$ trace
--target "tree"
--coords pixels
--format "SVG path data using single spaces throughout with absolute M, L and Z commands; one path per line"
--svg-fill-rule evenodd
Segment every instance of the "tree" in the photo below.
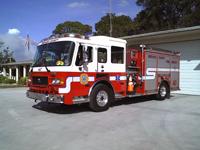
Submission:
M 130 35 L 133 33 L 134 25 L 131 18 L 128 16 L 123 15 L 119 16 L 114 15 L 116 14 L 111 14 L 112 16 L 112 28 L 113 26 L 112 32 L 112 36 L 114 37 L 118 37 Z M 109 36 L 110 26 L 110 15 L 109 13 L 107 14 L 101 18 L 101 20 L 95 24 L 96 34 L 97 35 L 104 35 Z
M 15 62 L 15 59 L 13 57 L 13 51 L 10 50 L 9 47 L 6 47 L 5 49 L 4 43 L 0 41 L 0 64 L 2 64 L 11 62 Z
M 139 12 L 134 20 L 135 29 L 135 33 L 139 33 L 156 31 L 184 27 L 199 25 L 200 23 L 200 1 L 198 0 L 190 0 L 192 1 L 184 0 L 137 0 L 137 5 L 142 6 L 143 10 Z
M 180 24 L 184 24 L 186 26 L 191 26 L 200 25 L 200 1 L 198 0 L 192 0 L 188 2 L 191 2 L 187 5 L 185 5 L 187 9 L 186 8 L 185 13 L 183 17 L 183 20 L 181 20 Z M 185 1 L 187 0 L 183 0 Z
M 0 64 L 2 64 L 3 57 L 3 53 L 1 49 L 3 45 L 3 42 L 0 41 Z
M 88 25 L 85 25 L 77 21 L 75 22 L 70 21 L 66 21 L 66 22 L 58 24 L 53 32 L 53 34 L 57 34 L 68 33 L 78 33 L 84 35 L 90 33 L 92 33 L 92 27 Z

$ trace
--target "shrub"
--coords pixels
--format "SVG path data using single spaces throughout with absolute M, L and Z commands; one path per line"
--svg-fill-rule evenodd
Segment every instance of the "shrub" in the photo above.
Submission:
M 4 76 L 0 76 L 0 83 L 11 84 L 16 83 L 16 81 L 12 79 L 8 79 L 10 78 Z
M 3 80 L 5 80 L 3 76 L 0 76 L 0 83 L 3 83 Z
M 27 77 L 23 77 L 19 79 L 21 80 L 18 81 L 18 84 L 22 85 L 26 85 L 28 80 L 28 78 Z
M 4 83 L 8 84 L 12 84 L 17 82 L 16 81 L 12 79 L 6 79 L 4 82 Z

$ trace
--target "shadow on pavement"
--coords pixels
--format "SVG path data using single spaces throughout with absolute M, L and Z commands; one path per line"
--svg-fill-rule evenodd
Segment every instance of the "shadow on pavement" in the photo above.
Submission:
M 56 104 L 44 102 L 40 102 L 38 103 L 37 104 L 32 106 L 33 108 L 37 109 L 51 113 L 63 114 L 67 114 L 78 113 L 83 112 L 90 111 L 90 110 L 87 104 L 76 105 L 72 105 Z
M 92 111 L 89 107 L 89 105 L 88 104 L 72 105 L 56 104 L 44 102 L 40 102 L 32 106 L 33 108 L 44 111 L 52 113 L 63 114 L 68 114 L 84 112 L 88 111 Z M 153 96 L 141 96 L 137 97 L 129 98 L 124 98 L 120 100 L 118 100 L 112 103 L 111 106 L 112 107 L 123 105 L 128 105 L 137 103 L 141 103 L 143 102 L 155 100 L 155 97 Z
M 137 96 L 139 97 L 126 98 L 120 99 L 116 101 L 113 103 L 112 103 L 111 107 L 119 106 L 122 105 L 126 105 L 140 103 L 144 102 L 149 101 L 155 100 L 155 97 L 153 96 Z

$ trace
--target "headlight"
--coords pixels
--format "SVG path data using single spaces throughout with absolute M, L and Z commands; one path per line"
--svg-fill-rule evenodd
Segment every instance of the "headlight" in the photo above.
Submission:
M 52 84 L 56 85 L 54 84 L 60 84 L 60 80 L 58 79 L 54 79 L 52 80 Z

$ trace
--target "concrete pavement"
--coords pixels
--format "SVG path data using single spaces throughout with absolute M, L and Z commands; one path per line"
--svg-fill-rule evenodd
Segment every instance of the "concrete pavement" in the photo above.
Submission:
M 66 106 L 54 105 L 50 105 L 43 103 L 36 104 L 34 101 L 25 97 L 26 88 L 11 88 L 7 89 L 0 89 L 0 150 L 40 150 L 44 149 L 51 150 L 58 150 L 62 149 L 78 150 L 82 149 L 93 150 L 168 150 L 200 150 L 200 96 L 180 95 L 174 93 L 170 99 L 163 101 L 157 101 L 150 97 L 146 98 L 144 97 L 128 99 L 115 102 L 108 111 L 97 113 L 90 111 L 87 105 Z

